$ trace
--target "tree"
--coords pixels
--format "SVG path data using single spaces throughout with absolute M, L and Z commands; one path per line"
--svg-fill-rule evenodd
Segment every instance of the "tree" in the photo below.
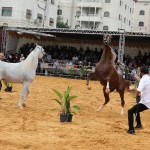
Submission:
M 66 23 L 63 22 L 61 18 L 61 17 L 58 16 L 57 19 L 57 23 L 56 27 L 59 28 L 69 28 L 68 23 L 68 19 Z

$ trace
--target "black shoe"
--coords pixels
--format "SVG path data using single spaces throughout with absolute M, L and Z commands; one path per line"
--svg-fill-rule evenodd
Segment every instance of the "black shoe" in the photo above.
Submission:
M 135 129 L 142 129 L 142 125 L 137 125 L 136 124 Z
M 127 133 L 131 134 L 135 134 L 135 131 L 133 130 L 128 130 Z

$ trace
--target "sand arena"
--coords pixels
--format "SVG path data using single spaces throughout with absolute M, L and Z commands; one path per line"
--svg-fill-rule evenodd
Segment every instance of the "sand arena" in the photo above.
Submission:
M 27 107 L 21 110 L 19 109 L 17 105 L 20 95 L 22 85 L 18 84 L 13 84 L 13 93 L 7 93 L 3 91 L 4 85 L 0 95 L 1 99 L 0 100 L 0 150 L 22 150 L 26 149 L 31 150 L 77 150 L 75 149 L 84 150 L 146 150 L 150 149 L 149 141 L 150 137 L 150 110 L 141 113 L 141 117 L 143 124 L 144 129 L 136 131 L 136 135 L 130 135 L 126 133 L 128 127 L 127 124 L 127 111 L 135 102 L 134 96 L 132 94 L 125 92 L 125 114 L 120 116 L 121 109 L 119 93 L 113 92 L 110 96 L 110 101 L 104 109 L 100 112 L 96 111 L 99 106 L 104 102 L 104 99 L 102 91 L 102 87 L 98 81 L 91 81 L 92 90 L 87 90 L 85 83 L 87 82 L 85 80 L 81 80 L 61 78 L 42 76 L 36 76 L 36 78 L 33 82 L 30 87 L 30 93 L 28 99 Z M 77 112 L 77 114 L 73 116 L 73 120 L 72 123 L 59 123 L 59 112 L 50 110 L 59 106 L 51 99 L 57 97 L 50 88 L 55 88 L 62 92 L 66 89 L 68 85 L 73 87 L 71 94 L 75 94 L 79 97 L 73 100 L 73 102 L 81 107 L 81 111 Z

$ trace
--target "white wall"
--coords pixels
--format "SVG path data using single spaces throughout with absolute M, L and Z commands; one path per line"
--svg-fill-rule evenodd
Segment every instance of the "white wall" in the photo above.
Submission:
M 43 15 L 43 19 L 44 18 L 44 14 L 45 4 L 46 4 L 44 0 L 0 0 L 0 12 L 3 12 L 2 11 L 2 7 L 12 7 L 12 15 L 11 17 L 7 17 L 1 16 L 1 13 L 0 14 L 0 24 L 2 27 L 3 23 L 7 23 L 9 25 L 7 26 L 20 27 L 43 27 L 43 23 L 39 24 L 36 24 L 34 23 L 36 18 L 37 18 L 37 13 L 39 13 Z M 54 19 L 54 24 L 53 28 L 57 27 L 56 26 L 57 10 L 58 0 L 55 0 L 54 6 L 52 3 L 51 5 L 51 0 L 47 0 L 47 7 L 46 16 L 45 27 L 49 27 L 50 29 L 49 23 L 49 19 L 52 18 Z M 31 19 L 26 19 L 26 9 L 28 9 L 32 11 L 32 15 Z
M 146 0 L 142 1 L 144 0 L 139 0 L 139 1 L 135 3 L 134 19 L 133 27 L 133 31 L 140 32 L 145 32 L 150 33 L 150 0 Z M 145 15 L 139 15 L 140 10 L 144 10 L 145 11 Z M 144 27 L 139 27 L 139 23 L 140 21 L 144 22 Z

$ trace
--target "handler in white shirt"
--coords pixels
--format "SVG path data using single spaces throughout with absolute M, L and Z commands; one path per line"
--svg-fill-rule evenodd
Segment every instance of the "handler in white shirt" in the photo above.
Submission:
M 136 118 L 137 124 L 135 128 L 133 126 L 134 117 L 133 116 L 134 112 L 136 114 L 140 112 L 144 111 L 148 109 L 150 109 L 150 79 L 149 72 L 148 68 L 144 67 L 142 67 L 141 70 L 141 77 L 142 77 L 139 83 L 139 85 L 137 89 L 137 93 L 136 96 L 140 96 L 141 98 L 138 104 L 134 105 L 131 109 L 128 110 L 128 122 L 129 128 L 128 133 L 130 134 L 134 134 L 135 132 L 135 130 L 133 129 L 142 128 L 141 119 L 140 120 L 140 115 L 136 115 Z

